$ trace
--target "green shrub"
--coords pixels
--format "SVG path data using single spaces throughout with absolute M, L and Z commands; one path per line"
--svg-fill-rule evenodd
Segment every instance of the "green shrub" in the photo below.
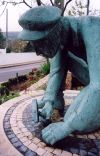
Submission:
M 4 82 L 0 85 L 3 86 L 4 86 L 8 88 L 10 87 L 10 83 L 7 81 L 8 82 Z
M 9 95 L 6 95 L 6 94 L 2 96 L 0 96 L 0 104 L 1 104 L 15 97 L 18 97 L 19 95 L 19 93 L 17 92 L 10 92 Z
M 7 87 L 5 86 L 0 86 L 0 94 L 1 96 L 6 95 L 8 96 L 9 95 L 9 91 Z
M 10 85 L 14 85 L 17 84 L 18 81 L 17 78 L 11 78 L 13 79 L 9 79 L 9 81 L 8 81 Z
M 11 49 L 12 48 L 8 47 L 7 46 L 6 53 L 11 53 Z
M 22 76 L 18 76 L 18 81 L 21 82 L 25 82 L 27 80 L 27 76 L 25 75 L 20 75 Z
M 45 63 L 41 66 L 41 70 L 44 75 L 45 75 L 49 74 L 50 70 L 50 63 Z

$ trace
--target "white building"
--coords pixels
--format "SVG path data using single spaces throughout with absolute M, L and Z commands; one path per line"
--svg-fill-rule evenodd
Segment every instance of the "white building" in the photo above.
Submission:
M 0 54 L 6 54 L 6 49 L 0 49 Z

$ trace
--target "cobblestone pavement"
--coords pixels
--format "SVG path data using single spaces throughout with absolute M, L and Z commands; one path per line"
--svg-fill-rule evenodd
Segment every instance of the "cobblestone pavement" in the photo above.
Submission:
M 53 146 L 49 146 L 45 144 L 42 140 L 41 135 L 41 130 L 43 126 L 40 121 L 38 124 L 34 123 L 34 120 L 32 112 L 32 100 L 35 96 L 35 98 L 39 99 L 41 98 L 43 93 L 41 92 L 34 91 L 34 97 L 29 96 L 27 94 L 17 98 L 9 101 L 8 103 L 4 104 L 6 106 L 2 106 L 0 110 L 2 110 L 0 113 L 5 114 L 1 116 L 2 120 L 3 126 L 2 129 L 0 136 L 0 139 L 4 138 L 4 134 L 5 135 L 5 139 L 2 143 L 2 139 L 0 142 L 3 147 L 7 146 L 7 150 L 8 148 L 10 149 L 6 151 L 6 150 L 0 149 L 0 156 L 22 156 L 20 155 L 29 156 L 100 156 L 100 130 L 97 131 L 93 133 L 87 134 L 77 134 L 75 133 L 70 135 L 70 136 L 59 142 Z M 66 108 L 70 103 L 71 103 L 78 93 L 78 91 L 65 91 L 64 95 L 65 95 Z

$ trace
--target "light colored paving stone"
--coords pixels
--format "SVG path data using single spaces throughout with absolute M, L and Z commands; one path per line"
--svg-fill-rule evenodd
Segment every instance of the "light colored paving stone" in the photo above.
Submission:
M 100 139 L 100 135 L 99 132 L 95 132 L 97 133 L 94 133 L 95 137 L 98 139 Z
M 53 156 L 53 154 L 47 151 L 43 156 Z
M 32 143 L 28 145 L 28 148 L 35 152 L 36 152 L 38 147 L 37 146 L 36 144 Z
M 20 129 L 17 127 L 12 127 L 13 130 L 16 135 L 21 133 Z
M 31 132 L 28 131 L 24 133 L 23 132 L 24 136 L 25 136 L 30 140 L 32 140 L 34 137 Z
M 17 122 L 17 126 L 20 128 L 25 128 L 25 126 L 22 122 L 22 120 L 18 121 Z
M 49 152 L 53 152 L 55 149 L 51 147 L 45 147 L 45 150 Z
M 24 137 L 24 134 L 20 133 L 21 134 L 17 134 L 17 137 L 20 139 Z
M 28 139 L 28 137 L 25 142 L 21 140 L 23 142 L 26 147 L 28 147 L 31 143 L 30 139 L 29 141 Z
M 62 156 L 71 156 L 73 155 L 69 152 L 65 151 L 63 151 L 61 155 Z
M 32 143 L 37 144 L 42 141 L 39 140 L 41 139 L 39 139 L 35 137 L 34 138 L 33 140 L 32 138 Z
M 57 155 L 55 156 L 60 156 L 62 152 L 63 151 L 59 149 L 55 149 L 53 152 L 53 154 Z
M 31 142 L 32 141 L 28 140 L 29 139 L 25 136 L 21 138 L 21 141 L 26 145 L 27 144 L 26 141 L 27 143 L 28 141 L 28 146 Z M 26 144 L 25 144 L 25 143 L 26 143 Z
M 88 136 L 87 134 L 88 138 L 92 139 L 96 139 L 96 136 L 92 134 L 88 134 Z
M 38 152 L 36 153 L 40 156 L 44 156 L 44 155 L 46 152 L 46 150 L 42 148 L 39 147 L 36 152 Z
M 46 147 L 46 144 L 43 142 L 39 142 L 37 145 L 37 146 L 42 148 Z
M 24 134 L 29 132 L 30 131 L 26 128 L 21 127 L 23 128 L 20 129 L 23 134 L 24 132 Z

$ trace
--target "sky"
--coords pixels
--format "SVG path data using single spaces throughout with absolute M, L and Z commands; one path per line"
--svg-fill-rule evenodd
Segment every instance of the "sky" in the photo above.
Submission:
M 18 20 L 21 15 L 22 14 L 27 10 L 29 9 L 26 5 L 22 4 L 14 6 L 10 4 L 7 6 L 8 12 L 8 31 L 20 31 L 23 29 L 19 26 L 18 21 Z M 0 27 L 2 31 L 6 31 L 6 10 L 1 17 L 0 15 L 0 26 Z M 98 0 L 90 0 L 90 7 L 94 9 L 100 9 L 100 1 Z M 0 14 L 2 13 L 3 8 L 4 7 L 0 6 Z M 47 0 L 44 0 L 44 2 L 47 2 Z M 71 3 L 70 4 L 71 6 Z M 35 4 L 34 5 L 35 7 Z

